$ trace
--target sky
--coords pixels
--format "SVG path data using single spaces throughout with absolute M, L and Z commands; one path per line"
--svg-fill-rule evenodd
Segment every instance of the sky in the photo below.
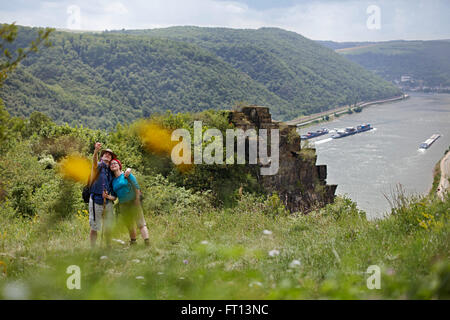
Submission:
M 262 27 L 276 27 L 295 32 L 314 40 L 355 41 L 419 40 L 450 39 L 450 0 L 279 0 L 275 1 L 263 0 L 139 0 L 72 0 L 50 1 L 16 0 L 12 1 L 0 0 L 0 23 L 10 23 L 14 22 L 18 25 L 96 31 L 124 29 L 145 29 L 184 25 L 211 27 L 245 28 L 256 29 Z

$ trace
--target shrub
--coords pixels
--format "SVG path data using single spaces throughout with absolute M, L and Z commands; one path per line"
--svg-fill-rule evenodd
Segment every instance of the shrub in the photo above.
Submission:
M 233 212 L 237 213 L 260 214 L 261 214 L 265 205 L 264 200 L 265 202 L 266 196 L 250 193 L 242 193 L 244 194 L 240 195 L 236 205 L 233 209 Z
M 299 137 L 299 135 L 296 129 L 297 128 L 293 128 L 289 130 L 287 138 L 288 143 L 291 144 Z
M 56 163 L 52 155 L 48 155 L 44 156 L 39 159 L 39 163 L 43 165 L 45 169 L 51 169 L 55 167 Z
M 319 214 L 325 216 L 332 216 L 335 220 L 339 220 L 347 217 L 351 217 L 366 218 L 366 215 L 364 211 L 358 209 L 356 203 L 349 198 L 345 196 L 339 196 L 335 198 L 334 203 L 330 204 L 319 210 Z
M 144 196 L 143 206 L 145 210 L 157 214 L 188 213 L 199 213 L 206 212 L 212 208 L 212 198 L 210 192 L 196 192 L 177 186 L 169 181 L 161 175 L 154 176 L 143 176 L 139 179 L 142 185 Z
M 34 196 L 36 192 L 42 185 L 55 177 L 54 170 L 44 170 L 45 165 L 38 162 L 37 157 L 32 154 L 28 143 L 22 142 L 6 153 L 0 159 L 0 173 L 2 180 L 3 197 L 8 200 L 19 215 L 26 216 L 31 216 L 35 214 L 36 210 L 36 205 L 34 202 Z
M 271 195 L 268 195 L 266 200 L 264 202 L 264 207 L 262 208 L 262 212 L 267 215 L 272 216 L 285 216 L 289 215 L 289 212 L 285 207 L 283 203 L 276 192 Z
M 87 147 L 83 141 L 81 141 L 75 137 L 69 135 L 65 135 L 57 138 L 42 138 L 31 146 L 35 154 L 43 158 L 50 156 L 56 161 L 58 161 L 63 158 L 73 153 L 77 153 L 81 154 L 87 152 Z
M 314 162 L 316 161 L 316 152 L 314 148 L 302 148 L 299 153 L 300 157 L 305 161 L 309 161 Z
M 409 232 L 420 229 L 428 230 L 442 227 L 445 219 L 448 218 L 450 205 L 449 206 L 448 195 L 446 201 L 442 201 L 434 197 L 428 197 L 406 196 L 402 186 L 398 185 L 396 192 L 392 197 L 391 206 L 392 208 L 391 213 L 398 222 L 401 227 L 407 232 Z

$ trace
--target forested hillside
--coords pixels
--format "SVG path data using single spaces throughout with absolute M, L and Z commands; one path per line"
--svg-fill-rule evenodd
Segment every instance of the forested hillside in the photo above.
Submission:
M 359 44 L 362 46 L 355 46 L 348 42 L 345 48 L 334 43 L 322 43 L 333 48 L 338 48 L 337 52 L 354 62 L 355 62 L 379 75 L 389 81 L 400 81 L 402 76 L 410 76 L 414 81 L 417 86 L 439 87 L 437 86 L 450 87 L 450 41 L 444 40 L 440 41 L 392 41 L 379 43 L 363 44 Z
M 247 103 L 269 106 L 275 119 L 284 120 L 300 115 L 324 110 L 359 100 L 369 100 L 393 96 L 399 92 L 394 87 L 330 50 L 294 33 L 277 29 L 239 30 L 180 27 L 144 32 L 138 35 L 132 34 L 54 32 L 51 37 L 53 47 L 28 57 L 13 75 L 6 82 L 0 94 L 9 112 L 15 116 L 28 116 L 34 111 L 43 112 L 59 123 L 64 122 L 96 128 L 109 129 L 119 123 L 127 122 L 159 112 L 170 110 L 174 112 L 195 112 L 207 109 L 228 109 L 242 101 Z M 36 34 L 36 28 L 19 28 L 19 33 L 13 49 L 30 42 Z
M 119 33 L 162 37 L 179 41 L 192 43 L 208 50 L 266 87 L 272 92 L 290 103 L 291 109 L 290 118 L 302 112 L 306 114 L 324 111 L 333 107 L 363 100 L 365 101 L 397 95 L 399 91 L 371 73 L 341 57 L 330 50 L 296 33 L 276 28 L 263 28 L 256 30 L 247 29 L 243 30 L 220 28 L 177 27 L 160 29 L 144 30 L 130 30 L 118 31 Z

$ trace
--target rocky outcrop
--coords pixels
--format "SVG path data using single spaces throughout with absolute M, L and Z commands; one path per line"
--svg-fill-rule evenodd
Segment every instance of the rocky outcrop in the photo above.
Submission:
M 296 127 L 272 121 L 268 107 L 252 106 L 242 108 L 238 111 L 232 111 L 229 116 L 231 121 L 236 127 L 244 130 L 251 129 L 279 129 L 279 166 L 278 173 L 274 175 L 263 175 L 257 174 L 258 181 L 268 193 L 272 193 L 276 192 L 287 208 L 292 212 L 301 212 L 306 213 L 317 207 L 321 207 L 334 201 L 336 185 L 326 185 L 327 169 L 325 165 L 316 165 L 316 154 L 315 149 L 301 149 L 300 138 L 296 131 Z

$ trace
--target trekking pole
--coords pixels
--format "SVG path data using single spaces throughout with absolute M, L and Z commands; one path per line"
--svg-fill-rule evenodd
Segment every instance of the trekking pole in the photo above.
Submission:
M 101 245 L 103 245 L 103 241 L 104 225 L 104 220 L 106 204 L 106 199 L 107 198 L 103 197 L 103 202 L 102 219 L 102 223 L 101 240 Z M 106 191 L 105 189 L 104 191 Z

